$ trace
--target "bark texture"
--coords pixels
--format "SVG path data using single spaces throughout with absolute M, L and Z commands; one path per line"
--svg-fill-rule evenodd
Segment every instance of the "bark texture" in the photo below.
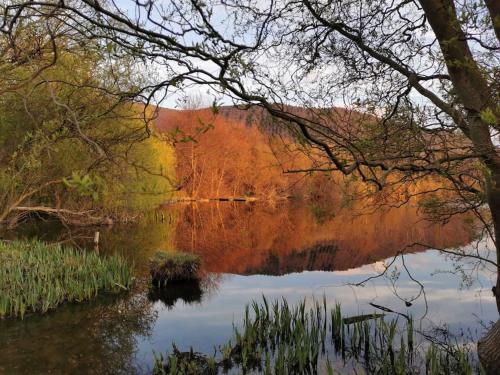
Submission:
M 482 365 L 487 375 L 496 375 L 500 374 L 500 320 L 496 322 L 496 323 L 488 333 L 488 334 L 479 341 L 478 346 L 478 354 Z

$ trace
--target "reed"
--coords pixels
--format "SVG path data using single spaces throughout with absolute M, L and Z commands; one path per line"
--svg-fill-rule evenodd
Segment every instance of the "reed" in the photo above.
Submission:
M 150 260 L 150 272 L 153 285 L 159 288 L 166 287 L 170 282 L 195 281 L 200 279 L 199 273 L 201 265 L 201 258 L 197 255 L 189 253 L 179 252 L 168 252 L 158 251 Z
M 0 318 L 13 317 L 23 318 L 28 313 L 44 313 L 65 302 L 80 302 L 91 299 L 101 292 L 110 292 L 115 293 L 129 288 L 132 278 L 128 266 L 123 259 L 117 256 L 100 256 L 94 252 L 79 251 L 69 247 L 65 248 L 59 245 L 51 245 L 36 241 L 22 241 L 0 242 Z
M 351 373 L 383 374 L 400 375 L 425 373 L 430 375 L 445 374 L 467 374 L 479 373 L 480 369 L 465 346 L 455 345 L 440 347 L 422 342 L 416 348 L 414 326 L 411 317 L 399 323 L 398 319 L 388 320 L 381 314 L 362 315 L 358 317 L 343 317 L 339 303 L 329 311 L 325 299 L 321 302 L 316 302 L 312 308 L 306 309 L 305 300 L 292 307 L 284 300 L 275 302 L 271 304 L 264 298 L 261 304 L 254 302 L 246 307 L 242 328 L 234 328 L 233 337 L 218 349 L 212 357 L 206 356 L 202 360 L 200 352 L 193 356 L 193 351 L 182 353 L 174 345 L 174 351 L 164 359 L 161 355 L 155 361 L 154 374 L 194 374 L 202 370 L 207 373 L 207 362 L 211 364 L 210 373 L 226 372 L 236 369 L 240 373 L 288 374 Z M 191 369 L 187 372 L 179 371 L 179 368 Z

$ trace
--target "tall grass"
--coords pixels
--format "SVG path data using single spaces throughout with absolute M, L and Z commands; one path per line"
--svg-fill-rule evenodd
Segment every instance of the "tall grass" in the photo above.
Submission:
M 130 285 L 132 279 L 128 266 L 122 258 L 115 256 L 100 256 L 93 252 L 81 252 L 71 248 L 64 248 L 58 245 L 50 245 L 36 241 L 0 242 L 0 318 L 9 317 L 24 317 L 26 313 L 35 312 L 44 313 L 64 302 L 69 301 L 79 302 L 93 298 L 100 292 L 116 292 L 127 289 Z
M 340 305 L 328 310 L 326 300 L 315 303 L 312 308 L 306 309 L 305 300 L 291 308 L 285 300 L 271 304 L 264 298 L 263 303 L 254 303 L 246 308 L 242 329 L 234 328 L 233 338 L 217 350 L 212 358 L 193 351 L 182 353 L 174 345 L 174 351 L 165 359 L 161 355 L 156 357 L 154 374 L 177 374 L 216 373 L 237 369 L 242 373 L 256 372 L 266 374 L 312 374 L 355 373 L 400 375 L 407 374 L 472 374 L 480 370 L 473 366 L 474 360 L 465 347 L 457 345 L 443 347 L 415 343 L 415 333 L 412 319 L 404 319 L 403 323 L 397 319 L 387 320 L 381 314 L 373 314 L 350 318 L 343 317 Z

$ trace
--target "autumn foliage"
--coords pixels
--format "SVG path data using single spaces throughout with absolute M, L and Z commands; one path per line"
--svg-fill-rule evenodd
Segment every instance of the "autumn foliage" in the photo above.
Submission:
M 291 137 L 273 133 L 272 129 L 262 129 L 259 118 L 250 118 L 251 112 L 226 107 L 216 114 L 211 108 L 195 110 L 182 110 L 160 109 L 155 124 L 158 131 L 169 134 L 175 146 L 177 162 L 176 166 L 178 187 L 184 195 L 195 198 L 209 198 L 255 196 L 267 198 L 285 197 L 297 193 L 297 186 L 301 185 L 304 175 L 284 172 L 307 161 L 307 156 L 299 151 Z

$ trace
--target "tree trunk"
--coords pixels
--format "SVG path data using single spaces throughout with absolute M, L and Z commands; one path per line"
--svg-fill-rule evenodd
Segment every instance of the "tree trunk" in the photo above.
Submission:
M 497 309 L 500 314 L 500 172 L 499 168 L 491 168 L 490 166 L 491 176 L 487 181 L 487 196 L 489 207 L 491 212 L 494 229 L 494 241 L 496 249 L 497 275 L 496 287 L 493 289 L 496 299 Z
M 479 341 L 478 346 L 478 354 L 482 365 L 487 375 L 496 375 L 500 374 L 500 320 L 496 322 L 496 323 L 488 333 L 488 334 Z
M 478 354 L 482 365 L 485 370 L 487 375 L 495 375 L 500 374 L 500 321 L 499 319 L 489 332 L 478 343 Z M 494 167 L 490 178 L 487 182 L 487 193 L 488 203 L 491 211 L 494 228 L 495 243 L 497 256 L 497 264 L 500 265 L 500 170 Z M 495 295 L 497 307 L 500 314 L 500 270 L 497 266 L 497 279 L 496 286 L 493 290 Z
M 481 118 L 481 113 L 488 109 L 494 112 L 496 117 L 500 118 L 497 108 L 496 97 L 477 64 L 469 47 L 466 36 L 457 17 L 455 4 L 454 0 L 419 0 L 439 43 L 455 92 L 465 111 L 467 126 L 460 126 L 465 134 L 472 142 L 475 152 L 481 155 L 488 171 L 485 175 L 487 187 L 487 202 L 491 211 L 494 228 L 494 233 L 497 256 L 497 264 L 500 264 L 500 156 L 497 149 L 493 143 L 490 131 L 490 124 L 484 122 Z M 488 8 L 494 19 L 499 12 L 498 2 L 487 1 Z M 500 280 L 497 268 L 497 279 L 495 291 L 498 310 L 500 314 Z M 494 126 L 498 129 L 498 120 Z

